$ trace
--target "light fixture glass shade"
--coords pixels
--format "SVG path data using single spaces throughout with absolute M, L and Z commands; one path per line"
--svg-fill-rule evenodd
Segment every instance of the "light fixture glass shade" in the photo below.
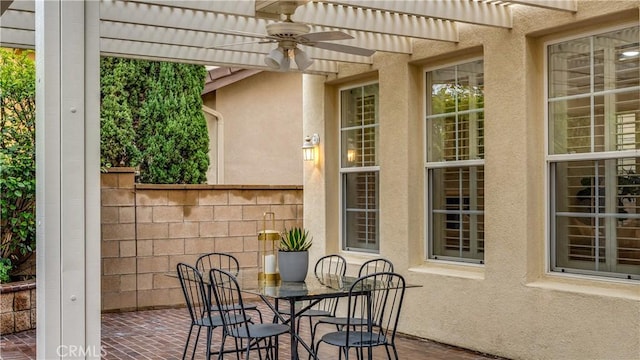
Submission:
M 279 71 L 280 71 L 284 72 L 289 70 L 290 64 L 290 59 L 288 55 L 288 50 L 284 50 L 285 52 L 284 58 L 282 60 L 280 64 Z
M 284 59 L 285 59 L 284 53 L 282 48 L 278 46 L 278 48 L 272 50 L 264 59 L 265 64 L 271 68 L 276 69 L 280 69 Z M 287 68 L 288 66 L 288 56 L 287 59 Z
M 294 58 L 297 66 L 300 71 L 304 71 L 305 70 L 310 66 L 312 65 L 313 61 L 305 52 L 295 47 L 294 52 Z
M 303 160 L 308 161 L 315 160 L 315 153 L 316 147 L 319 143 L 319 134 L 313 134 L 313 136 L 306 136 L 303 143 L 302 147 L 303 153 Z
M 307 136 L 302 146 L 303 154 L 303 160 L 306 161 L 310 161 L 314 160 L 315 156 L 314 155 L 315 146 L 311 143 L 311 138 Z

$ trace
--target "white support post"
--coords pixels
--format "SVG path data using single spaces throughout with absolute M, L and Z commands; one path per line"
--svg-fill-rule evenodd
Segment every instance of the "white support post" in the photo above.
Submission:
M 325 131 L 325 113 L 324 76 L 303 74 L 302 78 L 303 104 L 303 133 L 300 137 L 317 133 L 321 140 L 317 157 L 314 161 L 305 161 L 303 167 L 304 227 L 314 234 L 315 243 L 310 250 L 311 259 L 309 264 L 315 264 L 316 260 L 327 253 L 327 228 L 326 215 L 325 156 L 325 146 L 323 141 L 327 139 Z M 299 160 L 302 161 L 302 155 Z
M 100 358 L 100 224 L 99 167 L 99 3 L 90 1 L 43 1 L 36 1 L 36 163 L 37 197 L 36 213 L 37 229 L 37 357 L 49 359 L 60 358 Z

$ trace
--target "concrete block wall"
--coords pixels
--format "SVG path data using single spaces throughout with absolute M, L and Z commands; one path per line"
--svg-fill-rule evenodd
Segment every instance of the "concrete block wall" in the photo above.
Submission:
M 256 268 L 258 261 L 258 247 L 257 232 L 263 229 L 263 213 L 275 212 L 275 230 L 302 225 L 302 186 L 192 185 L 162 185 L 134 184 L 135 174 L 132 168 L 113 168 L 102 174 L 102 311 L 114 311 L 179 306 L 185 302 L 177 279 L 166 274 L 174 271 L 177 264 L 183 262 L 194 264 L 199 255 L 214 251 L 231 253 L 237 257 L 242 268 Z M 266 228 L 272 228 L 269 221 Z

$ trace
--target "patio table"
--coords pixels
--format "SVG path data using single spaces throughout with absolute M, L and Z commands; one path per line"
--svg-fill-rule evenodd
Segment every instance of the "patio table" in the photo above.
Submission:
M 291 360 L 298 360 L 298 344 L 300 344 L 317 360 L 316 355 L 309 345 L 304 342 L 296 331 L 296 322 L 299 315 L 303 313 L 325 298 L 347 297 L 351 287 L 358 278 L 351 276 L 343 276 L 332 274 L 325 274 L 318 278 L 315 274 L 311 274 L 302 282 L 266 282 L 258 281 L 256 276 L 252 278 L 241 273 L 239 280 L 241 291 L 259 296 L 271 309 L 275 313 L 278 320 L 285 324 L 289 322 L 290 328 Z M 278 307 L 279 300 L 289 302 L 289 319 L 284 319 Z M 363 284 L 367 287 L 360 288 L 362 294 L 366 294 L 373 288 L 372 284 Z M 296 302 L 308 300 L 304 307 L 296 308 Z M 406 284 L 406 288 L 415 287 L 420 287 L 420 285 Z M 275 306 L 269 300 L 274 300 Z M 380 290 L 380 283 L 376 287 Z M 389 287 L 396 286 L 391 283 Z

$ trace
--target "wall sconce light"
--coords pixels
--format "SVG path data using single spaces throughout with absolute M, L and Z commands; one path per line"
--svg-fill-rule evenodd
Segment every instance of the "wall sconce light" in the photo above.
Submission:
M 303 153 L 303 159 L 306 161 L 313 161 L 315 158 L 315 150 L 319 143 L 320 139 L 318 134 L 315 133 L 311 136 L 306 136 L 303 143 L 302 147 Z

